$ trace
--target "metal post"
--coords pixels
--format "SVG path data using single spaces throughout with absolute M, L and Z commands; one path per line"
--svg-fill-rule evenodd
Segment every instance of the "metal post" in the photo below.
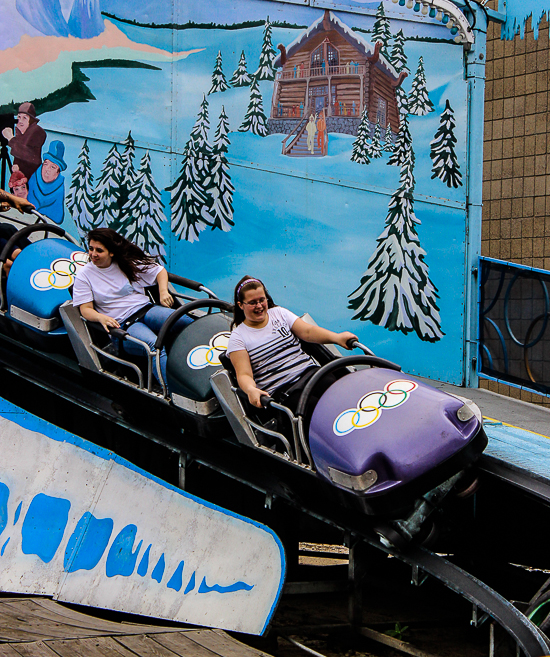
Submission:
M 179 452 L 179 465 L 178 480 L 178 484 L 180 489 L 185 490 L 186 482 L 187 453 Z
M 350 624 L 355 627 L 361 627 L 362 623 L 362 613 L 363 603 L 362 588 L 363 582 L 366 572 L 366 559 L 365 554 L 366 550 L 366 546 L 363 541 L 359 540 L 354 541 L 352 536 L 349 541 L 349 555 L 348 576 L 349 590 L 348 611 Z
M 477 365 L 478 355 L 478 280 L 477 273 L 481 242 L 482 203 L 483 152 L 485 73 L 487 19 L 485 11 L 473 3 L 471 11 L 475 12 L 474 43 L 466 55 L 466 78 L 468 82 L 468 129 L 467 158 L 468 182 L 466 208 L 466 263 L 465 329 L 464 342 L 464 384 L 469 387 L 478 387 Z

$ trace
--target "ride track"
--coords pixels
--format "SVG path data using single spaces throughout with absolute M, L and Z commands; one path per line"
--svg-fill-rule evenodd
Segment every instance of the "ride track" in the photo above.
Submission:
M 270 456 L 265 452 L 248 448 L 236 442 L 229 424 L 221 414 L 205 432 L 198 425 L 181 420 L 186 416 L 162 399 L 156 399 L 86 370 L 81 370 L 73 360 L 28 345 L 7 335 L 8 318 L 4 317 L 0 328 L 0 360 L 3 370 L 0 380 L 0 395 L 36 415 L 93 442 L 101 444 L 103 433 L 124 433 L 132 446 L 155 444 L 166 454 L 166 450 L 178 459 L 178 482 L 181 488 L 208 499 L 204 485 L 196 486 L 197 474 L 191 466 L 205 466 L 208 470 L 259 492 L 267 508 L 283 505 L 272 517 L 275 531 L 283 530 L 288 521 L 288 506 L 352 536 L 354 542 L 362 542 L 432 576 L 494 619 L 523 651 L 527 657 L 541 657 L 550 653 L 550 644 L 546 636 L 509 601 L 477 578 L 441 556 L 413 543 L 401 550 L 381 541 L 376 531 L 376 519 L 370 518 L 362 510 L 343 504 L 343 493 L 311 471 Z M 227 492 L 230 488 L 223 485 L 221 506 L 238 505 L 242 502 Z M 151 471 L 159 465 L 151 462 Z M 295 546 L 287 544 L 291 551 Z
M 97 391 L 91 392 L 81 377 L 66 376 L 67 372 L 52 356 L 24 346 L 0 333 L 0 357 L 3 367 L 1 394 L 9 400 L 15 396 L 17 403 L 30 412 L 49 420 L 54 410 L 50 402 L 57 397 L 68 402 L 76 415 L 72 418 L 67 415 L 65 426 L 58 414 L 56 423 L 74 432 L 75 417 L 83 438 L 94 440 L 98 425 L 87 420 L 86 415 L 90 413 L 113 425 L 114 431 L 125 429 L 178 455 L 180 466 L 180 483 L 185 487 L 185 469 L 194 461 L 260 492 L 270 503 L 277 498 L 322 522 L 347 532 L 373 547 L 427 573 L 492 617 L 522 649 L 527 657 L 541 657 L 550 653 L 550 643 L 545 635 L 506 599 L 474 576 L 440 556 L 422 547 L 410 545 L 405 552 L 384 547 L 371 527 L 365 527 L 365 515 L 342 508 L 334 498 L 334 489 L 311 476 L 310 486 L 304 487 L 301 476 L 281 463 L 266 463 L 268 457 L 228 441 L 227 436 L 206 444 L 204 437 L 186 432 L 182 435 L 181 428 L 160 423 L 158 413 L 155 421 L 146 421 L 141 413 L 136 416 Z M 9 373 L 14 374 L 22 387 L 19 392 Z M 37 388 L 50 393 L 41 405 L 41 395 Z M 229 433 L 229 427 L 225 426 L 225 433 Z M 4 389 L 7 382 L 9 390 Z

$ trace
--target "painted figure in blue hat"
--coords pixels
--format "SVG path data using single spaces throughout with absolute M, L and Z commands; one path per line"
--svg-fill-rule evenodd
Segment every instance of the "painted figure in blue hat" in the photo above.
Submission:
M 60 175 L 61 171 L 66 170 L 67 166 L 63 158 L 65 150 L 63 142 L 56 140 L 51 142 L 48 152 L 44 154 L 42 164 L 30 179 L 28 185 L 29 189 L 28 200 L 33 203 L 38 211 L 46 215 L 57 224 L 61 224 L 64 217 L 64 199 L 65 195 L 64 176 Z

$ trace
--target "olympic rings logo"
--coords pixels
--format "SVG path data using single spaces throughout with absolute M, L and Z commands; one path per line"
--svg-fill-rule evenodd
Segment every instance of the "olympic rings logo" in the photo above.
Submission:
M 31 274 L 30 281 L 33 288 L 40 291 L 46 291 L 52 289 L 68 289 L 74 282 L 74 278 L 81 267 L 88 263 L 88 255 L 84 252 L 80 251 L 76 251 L 71 254 L 70 258 L 60 258 L 53 261 L 50 266 L 50 269 L 40 269 L 35 271 Z
M 200 345 L 191 350 L 187 357 L 187 364 L 192 369 L 202 369 L 208 366 L 217 366 L 221 365 L 219 355 L 224 352 L 227 348 L 230 335 L 230 332 L 222 332 L 213 336 L 208 345 Z
M 417 383 L 407 380 L 395 380 L 386 384 L 383 391 L 372 391 L 363 396 L 359 401 L 356 408 L 344 411 L 334 420 L 333 431 L 338 436 L 346 435 L 357 429 L 361 429 L 373 425 L 380 417 L 383 410 L 390 410 L 403 404 L 409 399 L 410 393 L 418 387 Z

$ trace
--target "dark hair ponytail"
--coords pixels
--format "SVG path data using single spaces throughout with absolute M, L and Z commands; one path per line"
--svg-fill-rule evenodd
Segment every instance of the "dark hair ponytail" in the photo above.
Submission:
M 244 311 L 240 308 L 239 304 L 243 299 L 246 291 L 263 287 L 268 304 L 268 308 L 272 308 L 276 305 L 262 281 L 245 274 L 236 285 L 234 291 L 234 318 L 231 327 L 232 329 L 244 322 L 245 318 Z
M 99 228 L 89 231 L 87 236 L 88 242 L 92 240 L 100 242 L 109 252 L 113 254 L 113 259 L 131 282 L 136 282 L 141 271 L 156 264 L 156 260 L 152 257 L 148 255 L 140 248 L 115 231 L 109 228 Z

